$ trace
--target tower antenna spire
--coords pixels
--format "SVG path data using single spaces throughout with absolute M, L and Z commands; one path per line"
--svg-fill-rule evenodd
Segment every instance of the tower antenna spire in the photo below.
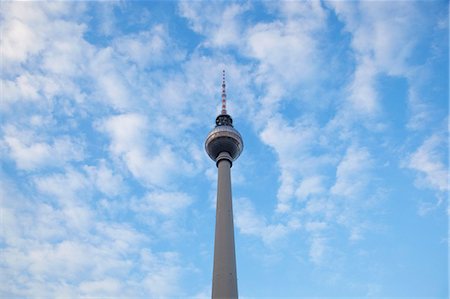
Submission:
M 221 114 L 227 114 L 226 103 L 226 91 L 225 74 L 225 70 L 223 70 L 222 90 L 222 109 Z

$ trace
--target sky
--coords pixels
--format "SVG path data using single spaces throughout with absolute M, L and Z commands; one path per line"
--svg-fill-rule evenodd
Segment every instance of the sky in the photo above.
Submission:
M 205 2 L 198 1 L 68 2 L 1 2 L 0 203 L 0 298 L 209 298 L 211 293 L 217 168 L 204 151 L 204 142 L 220 110 L 222 70 L 226 70 L 228 110 L 244 140 L 244 151 L 232 168 L 233 200 L 239 295 L 243 298 L 449 298 L 448 163 L 449 96 L 448 1 L 321 1 Z

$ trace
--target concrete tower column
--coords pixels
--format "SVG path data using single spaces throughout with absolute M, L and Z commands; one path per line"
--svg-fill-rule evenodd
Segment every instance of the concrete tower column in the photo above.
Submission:
M 233 298 L 238 298 L 236 270 L 235 244 L 234 239 L 233 211 L 232 206 L 231 181 L 230 170 L 232 163 L 231 156 L 226 152 L 221 152 L 217 158 L 218 178 L 217 193 L 216 216 L 214 251 L 213 282 L 212 285 L 212 299 Z

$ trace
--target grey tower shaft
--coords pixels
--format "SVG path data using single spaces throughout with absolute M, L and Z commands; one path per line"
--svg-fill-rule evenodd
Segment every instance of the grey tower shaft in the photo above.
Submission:
M 218 176 L 216 218 L 214 252 L 213 280 L 212 287 L 212 299 L 238 298 L 236 270 L 235 244 L 234 237 L 233 215 L 230 170 L 232 161 L 230 155 L 225 152 L 221 152 L 217 158 Z

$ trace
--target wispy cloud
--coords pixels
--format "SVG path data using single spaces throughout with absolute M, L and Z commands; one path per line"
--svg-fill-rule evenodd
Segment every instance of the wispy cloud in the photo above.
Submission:
M 39 136 L 31 130 L 21 131 L 12 125 L 8 125 L 2 128 L 4 136 L 0 144 L 4 145 L 6 154 L 16 163 L 18 169 L 31 170 L 35 170 L 43 167 L 56 166 L 64 166 L 67 162 L 76 161 L 81 161 L 84 157 L 84 149 L 83 142 L 67 136 L 56 137 L 51 140 L 46 136 Z
M 185 208 L 192 203 L 192 199 L 188 195 L 178 192 L 164 192 L 159 191 L 155 192 L 146 194 L 144 198 L 138 201 L 133 205 L 133 209 L 137 212 L 149 212 L 161 214 L 166 216 L 170 216 Z
M 290 230 L 287 226 L 281 223 L 274 224 L 268 223 L 264 216 L 258 214 L 253 205 L 252 202 L 245 198 L 240 198 L 235 201 L 236 218 L 235 222 L 238 229 L 241 234 L 255 236 L 261 238 L 266 245 L 270 247 L 274 245 L 278 241 L 286 237 Z
M 165 144 L 155 137 L 154 140 L 148 140 L 149 136 L 149 125 L 146 118 L 142 115 L 138 114 L 123 114 L 111 117 L 98 125 L 99 130 L 105 132 L 110 135 L 111 141 L 110 151 L 113 155 L 113 158 L 117 158 L 124 162 L 131 173 L 145 184 L 152 186 L 169 187 L 173 182 L 173 174 L 189 173 L 192 166 L 181 158 L 177 158 L 171 146 Z
M 194 31 L 207 37 L 205 42 L 205 46 L 219 47 L 234 46 L 239 45 L 241 39 L 243 20 L 242 14 L 251 6 L 248 4 L 232 3 L 210 3 L 180 2 L 179 7 L 180 14 L 189 21 L 190 26 Z
M 405 166 L 417 172 L 416 183 L 419 188 L 428 188 L 442 192 L 448 191 L 448 166 L 443 149 L 449 146 L 448 145 L 445 136 L 447 134 L 435 133 L 426 139 L 408 158 L 405 163 Z
M 354 147 L 347 148 L 345 155 L 339 163 L 336 169 L 336 181 L 330 190 L 332 194 L 345 197 L 354 197 L 360 195 L 360 191 L 364 190 L 365 184 L 367 184 L 369 174 L 368 171 L 371 167 L 372 162 L 367 149 Z
M 408 5 L 404 2 L 397 2 L 388 7 L 381 3 L 371 4 L 362 2 L 355 5 L 348 2 L 327 2 L 334 10 L 339 18 L 343 21 L 345 28 L 352 36 L 351 45 L 355 53 L 356 66 L 352 81 L 348 88 L 348 101 L 355 112 L 370 115 L 380 113 L 383 108 L 377 89 L 377 81 L 380 74 L 409 77 L 409 73 L 412 69 L 408 61 L 414 53 L 414 45 L 418 42 L 415 30 L 420 30 L 413 21 L 421 16 L 414 6 Z
M 9 284 L 2 284 L 2 293 L 6 296 L 77 296 L 81 295 L 116 296 L 118 292 L 127 296 L 168 296 L 178 293 L 177 282 L 185 270 L 181 265 L 176 252 L 153 252 L 145 248 L 151 248 L 150 237 L 127 223 L 109 222 L 90 205 L 89 201 L 93 200 L 94 185 L 87 175 L 76 172 L 70 172 L 63 175 L 55 175 L 35 180 L 38 193 L 32 197 L 24 196 L 12 183 L 4 182 L 2 188 L 2 202 L 3 224 L 10 229 L 9 233 L 2 233 L 2 242 L 7 246 L 3 252 L 2 265 L 2 276 Z M 43 284 L 39 283 L 39 277 L 45 277 L 49 283 Z M 129 276 L 130 271 L 142 274 L 136 276 Z M 148 286 L 139 291 L 138 285 Z M 36 203 L 38 199 L 44 201 Z M 23 276 L 24 270 L 27 275 Z

